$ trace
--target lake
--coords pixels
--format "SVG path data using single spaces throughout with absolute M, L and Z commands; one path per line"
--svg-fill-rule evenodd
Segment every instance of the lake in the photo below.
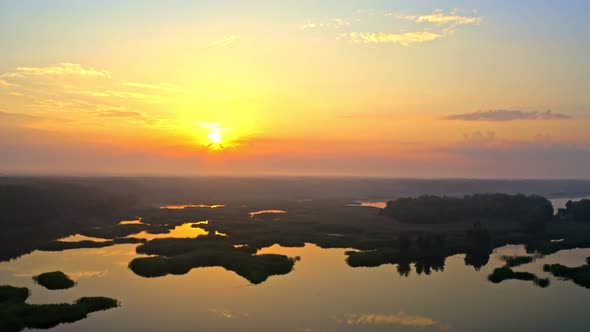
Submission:
M 16 260 L 0 264 L 0 279 L 3 283 L 28 287 L 33 291 L 29 303 L 71 302 L 82 296 L 102 295 L 117 298 L 123 305 L 119 308 L 92 314 L 85 320 L 57 326 L 52 331 L 276 331 L 535 331 L 543 330 L 587 331 L 590 321 L 586 308 L 590 301 L 590 291 L 569 282 L 550 277 L 551 287 L 539 288 L 528 282 L 511 280 L 498 284 L 488 283 L 487 274 L 504 263 L 498 257 L 507 254 L 524 254 L 523 246 L 508 246 L 496 249 L 487 266 L 478 271 L 464 263 L 464 254 L 447 258 L 444 272 L 418 275 L 414 266 L 408 277 L 401 277 L 392 264 L 373 268 L 351 268 L 345 263 L 345 249 L 322 249 L 309 243 L 302 248 L 284 248 L 276 245 L 263 249 L 259 253 L 277 253 L 301 257 L 290 274 L 272 277 L 262 284 L 252 285 L 234 273 L 220 268 L 197 268 L 185 275 L 149 279 L 140 277 L 127 268 L 129 261 L 137 256 L 134 245 L 127 244 L 97 249 L 80 249 L 54 253 L 37 251 Z M 560 263 L 573 266 L 581 265 L 590 253 L 590 249 L 564 250 L 514 270 L 529 271 L 543 277 L 549 276 L 540 271 L 544 263 Z M 33 283 L 31 276 L 39 273 L 59 269 L 74 277 L 78 284 L 74 288 L 63 291 L 49 291 Z

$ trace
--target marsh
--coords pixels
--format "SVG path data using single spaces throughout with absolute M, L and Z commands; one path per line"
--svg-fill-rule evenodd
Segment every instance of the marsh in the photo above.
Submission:
M 13 255 L 0 264 L 0 284 L 30 288 L 29 304 L 74 303 L 79 297 L 98 296 L 117 299 L 120 307 L 87 315 L 85 319 L 52 327 L 52 331 L 96 330 L 161 331 L 173 323 L 177 330 L 252 331 L 298 331 L 308 329 L 355 331 L 410 331 L 417 328 L 408 322 L 427 322 L 419 329 L 437 331 L 452 326 L 453 330 L 470 332 L 474 321 L 463 317 L 498 317 L 513 312 L 499 323 L 509 330 L 532 330 L 549 327 L 560 329 L 567 325 L 568 331 L 583 331 L 590 323 L 576 308 L 590 302 L 590 292 L 581 286 L 590 244 L 586 240 L 590 225 L 582 221 L 540 220 L 545 227 L 531 229 L 529 220 L 510 220 L 488 213 L 434 222 L 397 220 L 376 205 L 384 194 L 382 189 L 354 197 L 359 186 L 325 196 L 314 196 L 314 183 L 310 182 L 304 199 L 283 196 L 289 191 L 263 194 L 264 188 L 257 189 L 240 199 L 228 193 L 228 199 L 206 195 L 195 190 L 193 196 L 185 185 L 177 184 L 178 192 L 163 197 L 158 191 L 126 196 L 126 200 L 107 206 L 108 214 L 85 225 L 80 218 L 65 219 L 54 217 L 60 231 L 46 232 L 48 220 L 29 221 L 24 229 L 13 223 L 5 223 L 7 231 L 33 234 L 30 241 L 9 242 Z M 97 189 L 102 192 L 101 203 L 110 195 L 121 195 L 100 189 L 102 181 L 70 179 L 53 190 L 76 191 L 76 196 L 60 195 L 70 200 L 83 200 L 87 206 L 95 204 Z M 37 284 L 32 277 L 57 269 L 76 285 L 71 289 L 50 291 Z M 31 183 L 20 179 L 19 189 L 33 199 L 55 185 Z M 281 211 L 279 220 L 269 217 L 253 220 L 270 212 L 251 217 L 253 211 Z M 519 318 L 532 310 L 541 317 L 532 324 Z M 526 186 L 520 187 L 525 194 L 552 195 Z M 568 311 L 555 311 L 555 304 L 579 305 Z M 462 317 L 446 305 L 449 301 L 462 306 Z M 78 211 L 71 203 L 67 216 L 84 215 L 85 210 Z M 547 202 L 534 198 L 531 202 L 545 212 Z M 145 180 L 138 182 L 147 188 L 160 181 Z M 161 209 L 161 202 L 185 208 Z M 416 201 L 424 207 L 415 211 L 423 215 L 429 205 Z M 449 191 L 455 198 L 471 193 Z M 487 196 L 510 202 L 510 196 Z M 396 197 L 421 197 L 419 192 Z M 482 181 L 479 187 L 486 187 L 497 183 Z M 236 180 L 236 191 L 244 184 Z M 403 209 L 404 216 L 415 210 Z M 197 189 L 203 184 L 194 179 Z M 506 183 L 506 190 L 516 184 Z M 216 202 L 211 204 L 184 202 Z M 559 315 L 560 320 L 548 319 Z

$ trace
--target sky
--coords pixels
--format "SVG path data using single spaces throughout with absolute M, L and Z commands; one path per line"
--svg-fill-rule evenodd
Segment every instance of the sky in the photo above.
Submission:
M 165 1 L 138 0 L 68 1 L 0 1 L 0 174 L 124 175 L 294 175 L 503 178 L 590 178 L 590 22 L 585 17 L 590 8 L 589 1 L 375 1 L 371 0 Z

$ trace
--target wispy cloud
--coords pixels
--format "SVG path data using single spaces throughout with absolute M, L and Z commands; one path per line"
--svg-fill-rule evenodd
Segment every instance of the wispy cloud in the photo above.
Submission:
M 13 87 L 18 85 L 16 84 L 15 84 L 8 82 L 5 80 L 0 79 L 0 87 Z
M 418 23 L 433 23 L 441 25 L 450 24 L 454 24 L 463 25 L 472 24 L 476 25 L 481 23 L 484 19 L 481 17 L 471 16 L 467 16 L 459 15 L 456 11 L 450 14 L 446 14 L 439 11 L 435 11 L 434 13 L 423 15 L 395 15 L 397 18 L 410 20 L 414 21 Z M 394 16 L 394 14 L 387 14 L 387 16 Z
M 220 40 L 215 41 L 211 44 L 214 46 L 215 46 L 223 47 L 231 45 L 243 39 L 243 37 L 239 35 L 229 35 L 231 36 L 227 36 Z M 247 38 L 247 39 L 251 40 L 251 38 Z
M 365 33 L 354 32 L 343 36 L 350 38 L 353 42 L 358 43 L 373 44 L 392 43 L 405 46 L 409 46 L 410 44 L 421 43 L 435 40 L 441 37 L 440 34 L 429 32 L 409 32 L 397 34 L 383 32 L 375 33 Z
M 388 16 L 400 19 L 409 20 L 419 23 L 427 23 L 434 24 L 446 34 L 453 34 L 459 26 L 468 25 L 480 25 L 483 21 L 483 17 L 477 16 L 470 16 L 462 14 L 462 11 L 456 9 L 447 14 L 440 10 L 437 10 L 430 14 L 410 15 L 400 15 L 392 13 L 385 14 Z
M 308 21 L 301 27 L 303 30 L 310 29 L 339 29 L 343 27 L 351 25 L 351 22 L 348 21 L 340 18 L 336 18 L 326 21 L 320 21 L 316 22 L 312 21 Z
M 37 119 L 38 117 L 27 114 L 19 113 L 5 112 L 7 111 L 0 110 L 0 117 L 5 118 L 24 119 Z
M 142 113 L 130 111 L 126 111 L 110 110 L 111 111 L 106 111 L 98 113 L 97 114 L 98 117 L 107 118 L 143 118 L 144 116 Z
M 7 73 L 2 76 L 7 77 L 21 77 L 25 75 L 72 75 L 93 76 L 110 78 L 112 76 L 111 72 L 104 70 L 99 70 L 92 68 L 86 68 L 79 64 L 69 63 L 61 63 L 55 66 L 41 67 L 17 67 L 15 73 Z
M 572 116 L 558 113 L 554 113 L 550 110 L 544 111 L 545 112 L 535 111 L 507 110 L 499 109 L 501 110 L 492 110 L 480 111 L 451 115 L 444 118 L 450 120 L 473 121 L 484 121 L 503 122 L 521 120 L 543 120 L 566 119 L 570 119 Z
M 205 89 L 193 89 L 180 87 L 169 84 L 150 84 L 134 82 L 125 82 L 121 83 L 122 86 L 139 88 L 146 89 L 157 90 L 174 93 L 185 94 L 191 94 L 196 93 L 209 95 L 209 96 L 222 99 L 228 99 L 229 97 L 223 94 L 213 91 Z
M 7 112 L 0 109 L 0 127 L 5 126 L 24 126 L 31 123 L 38 121 L 42 119 L 41 117 L 28 114 L 20 113 Z

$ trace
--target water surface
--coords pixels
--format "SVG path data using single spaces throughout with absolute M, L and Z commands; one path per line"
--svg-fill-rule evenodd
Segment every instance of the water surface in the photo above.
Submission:
M 125 244 L 99 249 L 82 249 L 59 252 L 35 252 L 13 261 L 0 264 L 0 279 L 2 283 L 29 287 L 32 292 L 30 303 L 70 302 L 80 297 L 97 295 L 114 297 L 122 302 L 122 307 L 93 314 L 85 320 L 56 327 L 52 331 L 309 331 L 587 331 L 590 321 L 586 308 L 590 301 L 590 291 L 579 287 L 570 282 L 558 280 L 542 272 L 541 264 L 558 262 L 571 266 L 582 265 L 590 249 L 566 250 L 514 269 L 518 271 L 529 271 L 552 280 L 550 287 L 544 289 L 527 282 L 511 280 L 496 285 L 487 281 L 487 274 L 504 263 L 498 257 L 507 254 L 524 254 L 523 246 L 507 246 L 496 250 L 487 265 L 479 271 L 464 264 L 464 254 L 447 258 L 444 272 L 417 273 L 414 266 L 408 277 L 399 276 L 393 264 L 372 268 L 350 268 L 345 261 L 345 249 L 322 249 L 310 243 L 301 248 L 284 248 L 276 245 L 262 249 L 257 253 L 276 253 L 301 257 L 290 274 L 272 277 L 258 285 L 252 285 L 237 275 L 222 268 L 197 268 L 184 275 L 155 278 L 141 278 L 127 268 L 127 263 L 137 256 L 134 245 Z M 78 281 L 77 287 L 62 291 L 49 291 L 33 283 L 31 275 L 60 269 Z

